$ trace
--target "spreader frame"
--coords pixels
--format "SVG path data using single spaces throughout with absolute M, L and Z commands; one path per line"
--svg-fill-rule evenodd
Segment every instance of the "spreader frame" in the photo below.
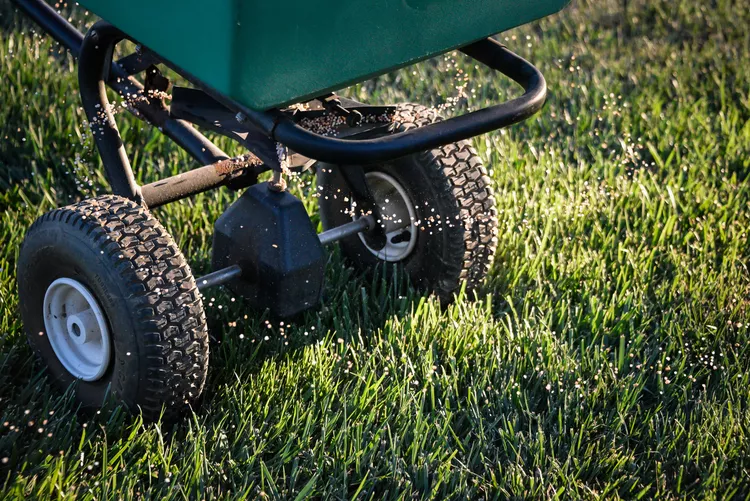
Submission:
M 78 58 L 78 77 L 82 102 L 113 193 L 131 199 L 150 209 L 223 186 L 238 189 L 256 185 L 260 173 L 270 170 L 277 172 L 272 185 L 284 188 L 279 176 L 283 168 L 278 147 L 287 148 L 293 166 L 305 166 L 317 161 L 338 165 L 355 201 L 375 222 L 380 219 L 379 210 L 365 180 L 363 165 L 386 162 L 418 152 L 426 151 L 520 122 L 538 112 L 546 102 L 547 88 L 543 75 L 530 63 L 489 37 L 459 49 L 471 58 L 519 83 L 525 91 L 520 97 L 457 117 L 393 134 L 391 124 L 368 119 L 395 113 L 396 107 L 370 106 L 328 93 L 309 102 L 313 110 L 286 109 L 254 110 L 222 94 L 181 68 L 145 47 L 106 21 L 96 22 L 84 36 L 63 17 L 43 0 L 12 0 L 34 21 Z M 137 183 L 106 93 L 107 85 L 124 98 L 129 111 L 142 120 L 155 126 L 203 166 L 144 186 Z M 377 249 L 385 244 L 384 230 L 380 224 L 348 224 L 321 234 L 321 241 L 332 242 L 360 231 L 370 247 Z M 346 117 L 346 124 L 333 138 L 317 134 L 301 126 L 301 119 L 319 117 L 324 112 Z M 195 128 L 193 124 L 227 136 L 243 145 L 251 154 L 231 158 Z M 172 106 L 168 107 L 161 96 L 171 83 L 158 71 L 157 64 L 163 64 L 190 82 L 195 88 L 173 88 Z M 230 266 L 211 275 L 204 285 L 218 285 L 234 278 L 237 271 Z M 136 52 L 116 61 L 112 61 L 115 45 L 126 39 L 136 44 Z M 134 75 L 145 71 L 145 86 L 135 79 Z
M 275 167 L 268 157 L 277 142 L 306 157 L 335 164 L 358 165 L 383 162 L 471 137 L 523 121 L 540 110 L 546 99 L 547 89 L 544 77 L 533 65 L 492 39 L 485 39 L 462 48 L 462 52 L 519 83 L 525 90 L 524 94 L 512 100 L 434 124 L 400 133 L 371 138 L 337 138 L 321 136 L 301 127 L 290 112 L 278 109 L 255 111 L 218 93 L 180 68 L 143 49 L 145 56 L 131 55 L 116 63 L 111 60 L 115 44 L 129 37 L 110 24 L 100 20 L 84 36 L 43 0 L 14 0 L 28 15 L 79 59 L 79 79 L 81 96 L 113 192 L 155 207 L 233 182 L 247 186 L 254 184 L 258 173 Z M 144 93 L 143 86 L 124 69 L 141 70 L 147 65 L 133 62 L 149 57 L 168 66 L 216 101 L 238 118 L 237 127 L 252 133 L 241 143 L 262 159 L 263 163 L 250 165 L 245 157 L 232 159 L 185 120 L 176 118 L 161 100 L 148 96 L 133 103 L 130 110 L 143 120 L 156 126 L 178 145 L 204 166 L 165 180 L 138 187 L 106 95 L 106 85 L 125 97 Z M 244 177 L 244 183 L 237 183 L 237 177 Z

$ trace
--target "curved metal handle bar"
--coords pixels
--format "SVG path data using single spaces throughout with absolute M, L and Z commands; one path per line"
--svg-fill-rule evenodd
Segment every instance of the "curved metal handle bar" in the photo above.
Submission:
M 242 112 L 256 125 L 279 142 L 308 157 L 335 164 L 357 164 L 378 163 L 472 137 L 517 123 L 531 116 L 541 109 L 545 102 L 547 94 L 546 82 L 540 71 L 529 62 L 509 50 L 494 39 L 488 38 L 459 49 L 474 59 L 509 77 L 521 85 L 525 91 L 523 95 L 509 101 L 423 127 L 388 136 L 364 140 L 348 140 L 325 137 L 311 132 L 301 127 L 279 110 L 257 112 L 233 102 L 235 109 Z
M 141 191 L 136 181 L 107 96 L 106 85 L 111 67 L 111 57 L 114 46 L 126 36 L 113 26 L 103 21 L 99 21 L 92 26 L 86 34 L 80 46 L 78 57 L 78 80 L 82 103 L 109 182 L 114 193 L 142 203 Z
M 104 21 L 97 21 L 83 37 L 79 32 L 80 42 L 73 39 L 72 32 L 78 33 L 56 14 L 42 11 L 50 19 L 43 27 L 70 34 L 68 42 L 78 59 L 78 78 L 82 104 L 89 120 L 97 147 L 113 192 L 138 201 L 142 199 L 141 189 L 135 180 L 127 154 L 116 125 L 106 92 L 106 86 L 112 87 L 123 97 L 135 98 L 128 103 L 137 116 L 158 127 L 167 136 L 203 164 L 212 164 L 230 158 L 188 123 L 171 118 L 167 110 L 157 106 L 152 106 L 150 101 L 140 101 L 135 97 L 143 95 L 144 87 L 117 64 L 111 61 L 114 46 L 121 41 L 130 38 L 116 27 Z M 56 38 L 63 38 L 59 33 Z

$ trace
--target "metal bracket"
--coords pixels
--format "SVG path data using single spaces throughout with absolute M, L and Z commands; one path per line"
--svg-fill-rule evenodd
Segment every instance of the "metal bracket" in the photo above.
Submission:
M 156 65 L 152 64 L 146 70 L 146 75 L 144 81 L 144 87 L 146 91 L 167 92 L 171 85 L 171 83 L 168 78 L 164 76 Z
M 316 98 L 327 111 L 345 117 L 347 124 L 351 127 L 357 127 L 362 121 L 363 117 L 362 113 L 355 109 L 351 110 L 344 107 L 339 97 L 334 92 L 326 95 Z
M 135 75 L 147 70 L 152 65 L 158 64 L 158 59 L 153 52 L 138 45 L 135 52 L 123 57 L 115 62 L 116 64 L 122 68 L 129 76 Z
M 201 90 L 175 86 L 172 90 L 172 99 L 170 109 L 170 115 L 175 118 L 182 119 L 230 138 L 239 142 L 259 158 L 270 169 L 281 169 L 276 148 L 276 142 L 256 128 L 252 123 L 239 120 L 237 114 L 230 110 Z

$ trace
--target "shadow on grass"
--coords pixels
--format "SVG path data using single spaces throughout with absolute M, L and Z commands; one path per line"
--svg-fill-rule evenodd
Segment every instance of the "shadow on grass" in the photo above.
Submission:
M 326 270 L 326 281 L 321 304 L 289 321 L 272 318 L 267 311 L 254 310 L 239 297 L 235 297 L 225 288 L 205 291 L 204 304 L 212 340 L 212 370 L 218 383 L 222 378 L 222 373 L 252 373 L 268 360 L 294 357 L 296 352 L 310 345 L 321 342 L 335 333 L 339 344 L 354 340 L 367 342 L 369 337 L 380 330 L 390 319 L 407 315 L 423 297 L 421 293 L 411 288 L 406 277 L 398 272 L 390 277 L 383 267 L 369 273 L 361 274 L 346 265 L 339 251 L 330 252 Z

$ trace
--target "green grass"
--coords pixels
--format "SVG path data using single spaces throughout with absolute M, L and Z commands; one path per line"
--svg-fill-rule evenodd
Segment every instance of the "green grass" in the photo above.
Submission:
M 100 164 L 85 135 L 72 58 L 21 23 L 8 7 L 0 8 L 0 430 L 0 496 L 12 499 L 196 498 L 329 499 L 642 498 L 750 499 L 750 245 L 750 14 L 743 1 L 632 0 L 624 17 L 622 2 L 580 0 L 559 15 L 502 35 L 509 46 L 540 65 L 552 93 L 546 110 L 524 124 L 474 140 L 493 175 L 500 214 L 499 248 L 487 286 L 478 298 L 461 297 L 447 310 L 407 289 L 402 282 L 367 281 L 344 266 L 337 252 L 329 260 L 326 304 L 293 325 L 267 327 L 263 314 L 246 310 L 225 292 L 210 292 L 207 310 L 213 337 L 209 381 L 201 407 L 174 428 L 148 424 L 121 412 L 83 419 L 68 398 L 52 390 L 33 362 L 17 310 L 15 262 L 24 231 L 45 210 L 108 191 Z M 456 68 L 440 58 L 352 88 L 349 94 L 374 102 L 419 101 L 437 106 L 456 94 Z M 212 223 L 236 195 L 223 190 L 157 210 L 157 215 L 180 243 L 197 275 L 208 270 Z M 196 166 L 155 130 L 123 116 L 120 126 L 142 183 Z M 454 55 L 469 80 L 469 101 L 461 100 L 456 111 L 483 106 L 514 93 L 512 86 Z M 318 222 L 309 178 L 301 178 L 294 187 Z

